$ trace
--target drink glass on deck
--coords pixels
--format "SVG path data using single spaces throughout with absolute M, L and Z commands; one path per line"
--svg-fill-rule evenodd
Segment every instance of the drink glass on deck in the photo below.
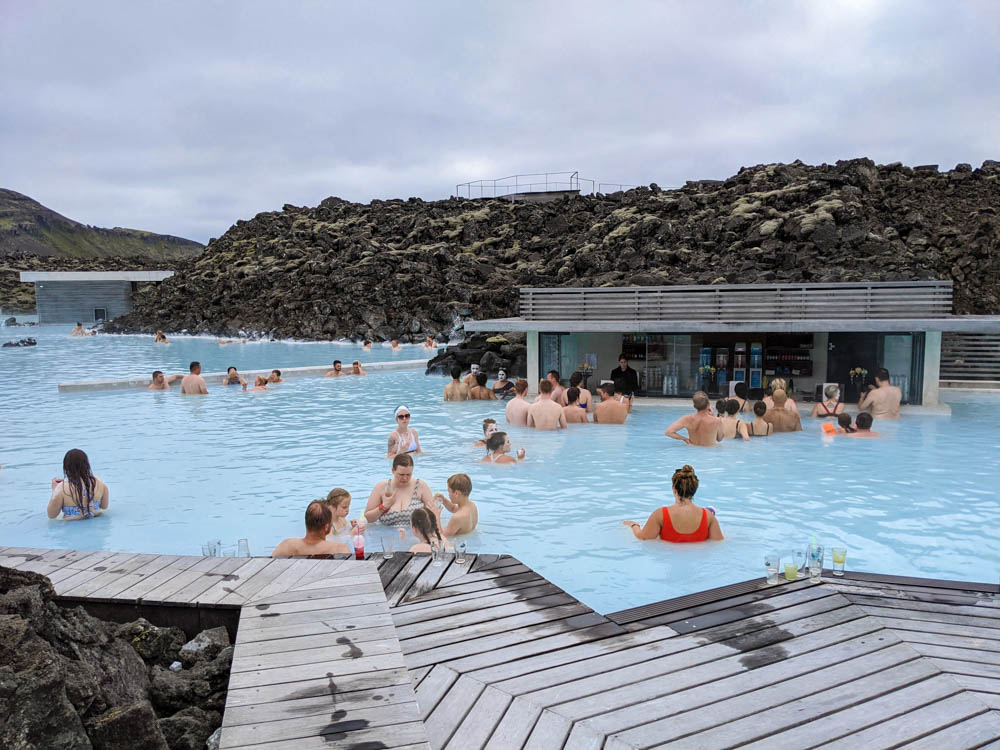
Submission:
M 818 584 L 821 580 L 822 567 L 824 558 L 824 549 L 822 545 L 812 544 L 808 550 L 810 582 Z
M 798 568 L 793 559 L 784 563 L 784 576 L 787 581 L 793 581 L 797 579 L 798 575 Z
M 437 567 L 443 565 L 444 557 L 444 545 L 439 543 L 439 544 L 432 546 L 432 560 L 431 565 Z
M 251 556 L 249 548 L 248 539 L 244 538 L 238 540 L 238 557 L 245 557 L 249 558 Z
M 395 532 L 391 533 L 382 534 L 380 538 L 381 542 L 382 554 L 384 559 L 392 559 L 394 552 Z
M 794 553 L 794 559 L 797 569 L 796 577 L 800 579 L 805 577 L 806 573 L 805 572 L 807 557 L 805 550 L 799 550 Z
M 847 551 L 846 548 L 832 548 L 833 566 L 832 574 L 835 576 L 843 576 L 845 568 Z
M 460 565 L 465 563 L 467 560 L 466 554 L 467 548 L 467 542 L 461 540 L 456 547 L 456 553 L 455 562 Z
M 764 563 L 767 573 L 767 584 L 774 585 L 779 582 L 778 572 L 779 566 L 779 555 L 774 552 L 770 552 L 765 555 Z

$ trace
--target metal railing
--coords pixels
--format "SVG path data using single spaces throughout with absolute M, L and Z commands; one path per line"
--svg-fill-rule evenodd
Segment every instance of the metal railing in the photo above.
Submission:
M 952 281 L 931 281 L 927 282 L 896 282 L 801 284 L 765 284 L 692 286 L 569 288 L 520 288 L 520 316 L 527 320 L 617 320 L 640 321 L 646 320 L 755 321 L 842 319 L 918 319 L 948 317 L 952 308 Z
M 594 193 L 595 181 L 587 178 L 581 178 L 577 170 L 570 172 L 554 172 L 522 174 L 493 179 L 482 179 L 456 185 L 456 196 L 467 198 L 493 198 L 525 193 L 559 191 L 581 191 L 581 184 L 589 183 L 590 193 Z

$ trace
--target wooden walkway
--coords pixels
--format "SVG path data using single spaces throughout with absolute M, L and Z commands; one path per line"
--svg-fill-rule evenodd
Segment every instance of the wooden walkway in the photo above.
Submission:
M 141 600 L 143 605 L 217 609 L 226 608 L 238 613 L 239 619 L 220 748 L 253 748 L 257 750 L 368 748 L 428 749 L 427 738 L 375 564 L 367 561 L 174 556 L 65 550 L 0 548 L 0 565 L 38 572 L 49 577 L 59 596 L 109 604 Z
M 519 748 L 558 749 L 697 748 L 899 747 L 941 749 L 1000 746 L 1000 602 L 994 590 L 955 590 L 917 582 L 902 584 L 827 577 L 819 585 L 802 580 L 769 588 L 762 580 L 605 616 L 594 612 L 513 558 L 488 556 L 435 568 L 425 558 L 396 555 L 379 569 L 431 746 L 458 750 Z
M 772 587 L 758 580 L 601 616 L 512 557 L 482 555 L 434 566 L 428 557 L 398 553 L 388 561 L 372 555 L 368 561 L 205 558 L 0 548 L 0 564 L 46 573 L 61 595 L 226 607 L 240 607 L 239 629 L 223 732 L 223 748 L 382 748 L 487 749 L 765 748 L 1000 748 L 1000 600 L 995 587 L 855 574 L 811 584 L 806 579 Z

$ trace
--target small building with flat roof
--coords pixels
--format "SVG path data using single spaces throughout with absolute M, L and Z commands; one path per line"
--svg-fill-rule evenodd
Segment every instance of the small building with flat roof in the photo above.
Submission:
M 173 275 L 174 271 L 150 270 L 128 271 L 95 271 L 44 272 L 20 271 L 20 282 L 34 283 L 37 315 L 39 324 L 82 322 L 88 324 L 112 319 L 130 312 L 133 293 L 144 283 L 158 283 Z
M 533 391 L 542 375 L 556 369 L 564 381 L 573 371 L 583 371 L 592 390 L 602 381 L 614 379 L 621 354 L 638 374 L 638 395 L 684 397 L 703 390 L 713 398 L 729 397 L 736 382 L 745 382 L 753 399 L 775 378 L 789 379 L 796 395 L 814 398 L 826 383 L 840 384 L 842 401 L 855 403 L 881 367 L 889 370 L 891 382 L 902 389 L 904 404 L 937 405 L 942 333 L 1000 333 L 1000 316 L 953 315 L 951 281 L 572 288 L 521 288 L 518 317 L 468 321 L 463 325 L 468 332 L 526 332 L 528 380 Z

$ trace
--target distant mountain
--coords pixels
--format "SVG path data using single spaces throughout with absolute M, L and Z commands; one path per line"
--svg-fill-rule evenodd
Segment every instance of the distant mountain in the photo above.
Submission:
M 0 257 L 21 253 L 30 255 L 75 258 L 100 258 L 120 256 L 135 256 L 159 260 L 190 258 L 201 252 L 203 246 L 197 242 L 177 237 L 118 227 L 111 229 L 88 226 L 64 217 L 25 195 L 9 190 L 0 188 Z

